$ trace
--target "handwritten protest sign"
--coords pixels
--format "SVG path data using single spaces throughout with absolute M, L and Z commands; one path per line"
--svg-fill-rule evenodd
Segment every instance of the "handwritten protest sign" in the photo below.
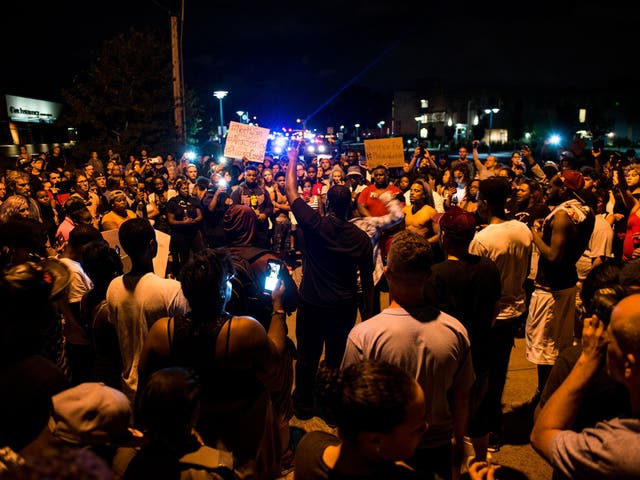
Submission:
M 263 162 L 269 133 L 269 129 L 231 121 L 224 150 L 224 156 L 226 157 L 239 159 L 245 157 L 252 162 Z
M 401 167 L 405 164 L 403 143 L 401 137 L 394 137 L 392 138 L 370 140 L 364 140 L 365 153 L 367 161 L 367 165 L 369 169 L 373 168 L 379 165 L 385 165 L 390 168 L 397 167 Z

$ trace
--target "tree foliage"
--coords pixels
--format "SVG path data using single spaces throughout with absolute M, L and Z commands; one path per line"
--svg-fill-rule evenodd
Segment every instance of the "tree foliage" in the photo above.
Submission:
M 100 150 L 109 147 L 124 154 L 138 151 L 143 147 L 157 151 L 176 151 L 179 141 L 174 124 L 171 56 L 170 41 L 158 32 L 133 30 L 128 33 L 120 34 L 104 43 L 98 56 L 88 69 L 76 78 L 71 88 L 62 92 L 67 106 L 64 121 L 78 130 L 77 155 L 84 155 L 91 150 Z M 198 108 L 191 99 L 191 112 L 197 112 Z M 193 119 L 193 126 L 197 129 L 198 123 Z

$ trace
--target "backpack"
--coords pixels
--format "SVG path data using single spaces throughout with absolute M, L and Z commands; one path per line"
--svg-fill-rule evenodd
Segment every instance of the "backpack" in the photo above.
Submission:
M 233 315 L 247 315 L 252 317 L 259 321 L 266 329 L 270 323 L 272 308 L 272 301 L 271 296 L 263 292 L 262 281 L 251 267 L 252 263 L 263 256 L 272 252 L 270 250 L 256 249 L 245 253 L 242 255 L 237 251 L 231 250 L 231 260 L 235 270 L 235 274 L 231 281 L 232 285 L 232 293 L 226 307 L 227 312 Z

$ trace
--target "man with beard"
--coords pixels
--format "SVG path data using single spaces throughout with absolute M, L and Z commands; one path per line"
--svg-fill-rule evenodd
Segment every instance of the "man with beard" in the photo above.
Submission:
M 258 168 L 254 165 L 249 164 L 245 169 L 244 181 L 231 193 L 230 197 L 234 204 L 242 205 L 246 205 L 252 208 L 257 217 L 255 233 L 255 245 L 264 248 L 270 248 L 269 237 L 269 223 L 268 219 L 272 216 L 274 207 L 270 196 L 267 191 L 258 184 Z
M 579 194 L 584 185 L 584 179 L 577 170 L 565 170 L 551 178 L 548 195 L 548 202 L 555 209 L 543 220 L 537 220 L 531 228 L 533 241 L 540 253 L 534 291 L 532 296 L 525 328 L 526 334 L 526 358 L 538 367 L 538 386 L 533 398 L 521 406 L 531 411 L 536 406 L 549 374 L 560 350 L 572 344 L 574 336 L 574 325 L 576 284 L 578 280 L 576 263 L 587 247 L 595 222 L 594 212 L 583 201 Z

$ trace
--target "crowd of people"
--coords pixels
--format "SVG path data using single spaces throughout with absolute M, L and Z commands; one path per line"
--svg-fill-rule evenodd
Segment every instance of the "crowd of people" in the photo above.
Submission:
M 295 147 L 279 158 L 266 154 L 262 162 L 151 154 L 144 149 L 124 160 L 110 148 L 104 156 L 95 151 L 79 166 L 66 159 L 59 147 L 36 157 L 22 155 L 0 178 L 0 329 L 0 382 L 3 391 L 0 424 L 0 477 L 56 474 L 68 479 L 71 471 L 84 472 L 82 478 L 222 478 L 275 479 L 292 471 L 298 480 L 337 478 L 458 478 L 465 469 L 473 480 L 501 477 L 489 458 L 504 443 L 502 396 L 516 336 L 525 337 L 526 359 L 538 368 L 534 398 L 516 407 L 535 419 L 530 442 L 562 478 L 638 478 L 640 463 L 634 453 L 640 430 L 640 165 L 633 150 L 622 152 L 580 148 L 579 141 L 553 155 L 523 146 L 504 163 L 491 153 L 481 160 L 476 141 L 452 154 L 432 155 L 423 144 L 410 153 L 403 167 L 369 165 L 357 151 L 307 158 Z M 293 416 L 302 422 L 319 416 L 337 432 L 309 432 L 299 441 L 290 434 Z M 167 274 L 157 275 L 158 231 L 170 236 Z M 273 291 L 261 290 L 273 262 L 282 266 Z M 116 232 L 118 248 L 107 242 L 105 232 Z M 295 332 L 288 332 L 287 317 L 295 314 Z M 301 281 L 295 283 L 293 272 L 301 266 Z

